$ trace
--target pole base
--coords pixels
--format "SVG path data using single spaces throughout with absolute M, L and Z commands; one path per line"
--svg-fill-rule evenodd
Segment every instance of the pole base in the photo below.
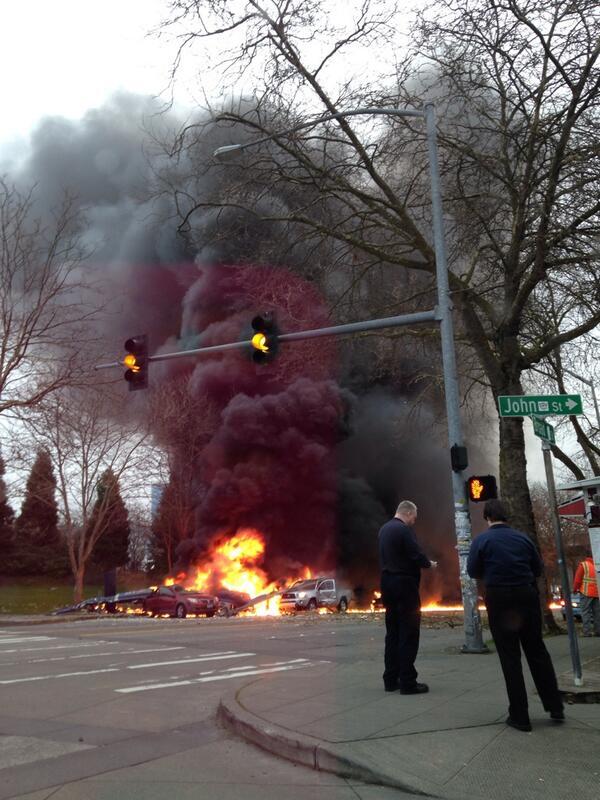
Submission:
M 574 686 L 578 687 L 582 687 L 584 684 L 583 678 L 575 676 L 574 679 Z
M 460 652 L 464 654 L 486 654 L 491 652 L 489 648 L 485 644 L 480 646 L 470 646 L 464 643 L 461 647 Z

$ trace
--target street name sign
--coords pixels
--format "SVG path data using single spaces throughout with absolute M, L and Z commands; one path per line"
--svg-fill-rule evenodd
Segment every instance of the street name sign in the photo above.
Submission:
M 583 414 L 581 395 L 550 395 L 546 396 L 522 395 L 515 396 L 498 396 L 498 407 L 500 416 L 505 417 L 534 416 L 542 416 L 557 415 L 562 416 Z
M 535 435 L 555 445 L 555 436 L 553 427 L 542 419 L 538 417 L 533 416 L 532 419 L 534 431 Z

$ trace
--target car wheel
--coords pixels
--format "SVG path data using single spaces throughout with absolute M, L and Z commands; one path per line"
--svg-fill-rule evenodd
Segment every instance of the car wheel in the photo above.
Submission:
M 339 612 L 343 613 L 347 611 L 348 607 L 348 603 L 345 597 L 341 598 L 339 602 L 338 607 Z
M 178 604 L 175 611 L 175 616 L 180 619 L 181 619 L 185 618 L 187 613 L 186 610 L 185 606 L 182 604 Z
M 317 607 L 317 603 L 315 599 L 311 598 L 308 603 L 307 608 L 310 611 L 315 611 Z

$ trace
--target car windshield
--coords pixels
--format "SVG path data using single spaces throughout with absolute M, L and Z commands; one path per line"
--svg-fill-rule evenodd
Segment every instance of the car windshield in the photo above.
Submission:
M 308 590 L 315 589 L 316 585 L 316 580 L 305 580 L 303 581 L 299 581 L 293 584 L 291 588 L 295 589 Z

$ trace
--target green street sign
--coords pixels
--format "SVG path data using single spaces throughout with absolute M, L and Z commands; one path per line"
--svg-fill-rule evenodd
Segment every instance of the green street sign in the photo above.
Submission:
M 520 395 L 516 396 L 498 396 L 498 407 L 500 416 L 505 417 L 567 415 L 583 415 L 581 395 L 551 395 L 545 396 Z
M 534 431 L 535 435 L 555 445 L 555 436 L 553 427 L 542 419 L 538 417 L 533 416 L 532 419 Z

